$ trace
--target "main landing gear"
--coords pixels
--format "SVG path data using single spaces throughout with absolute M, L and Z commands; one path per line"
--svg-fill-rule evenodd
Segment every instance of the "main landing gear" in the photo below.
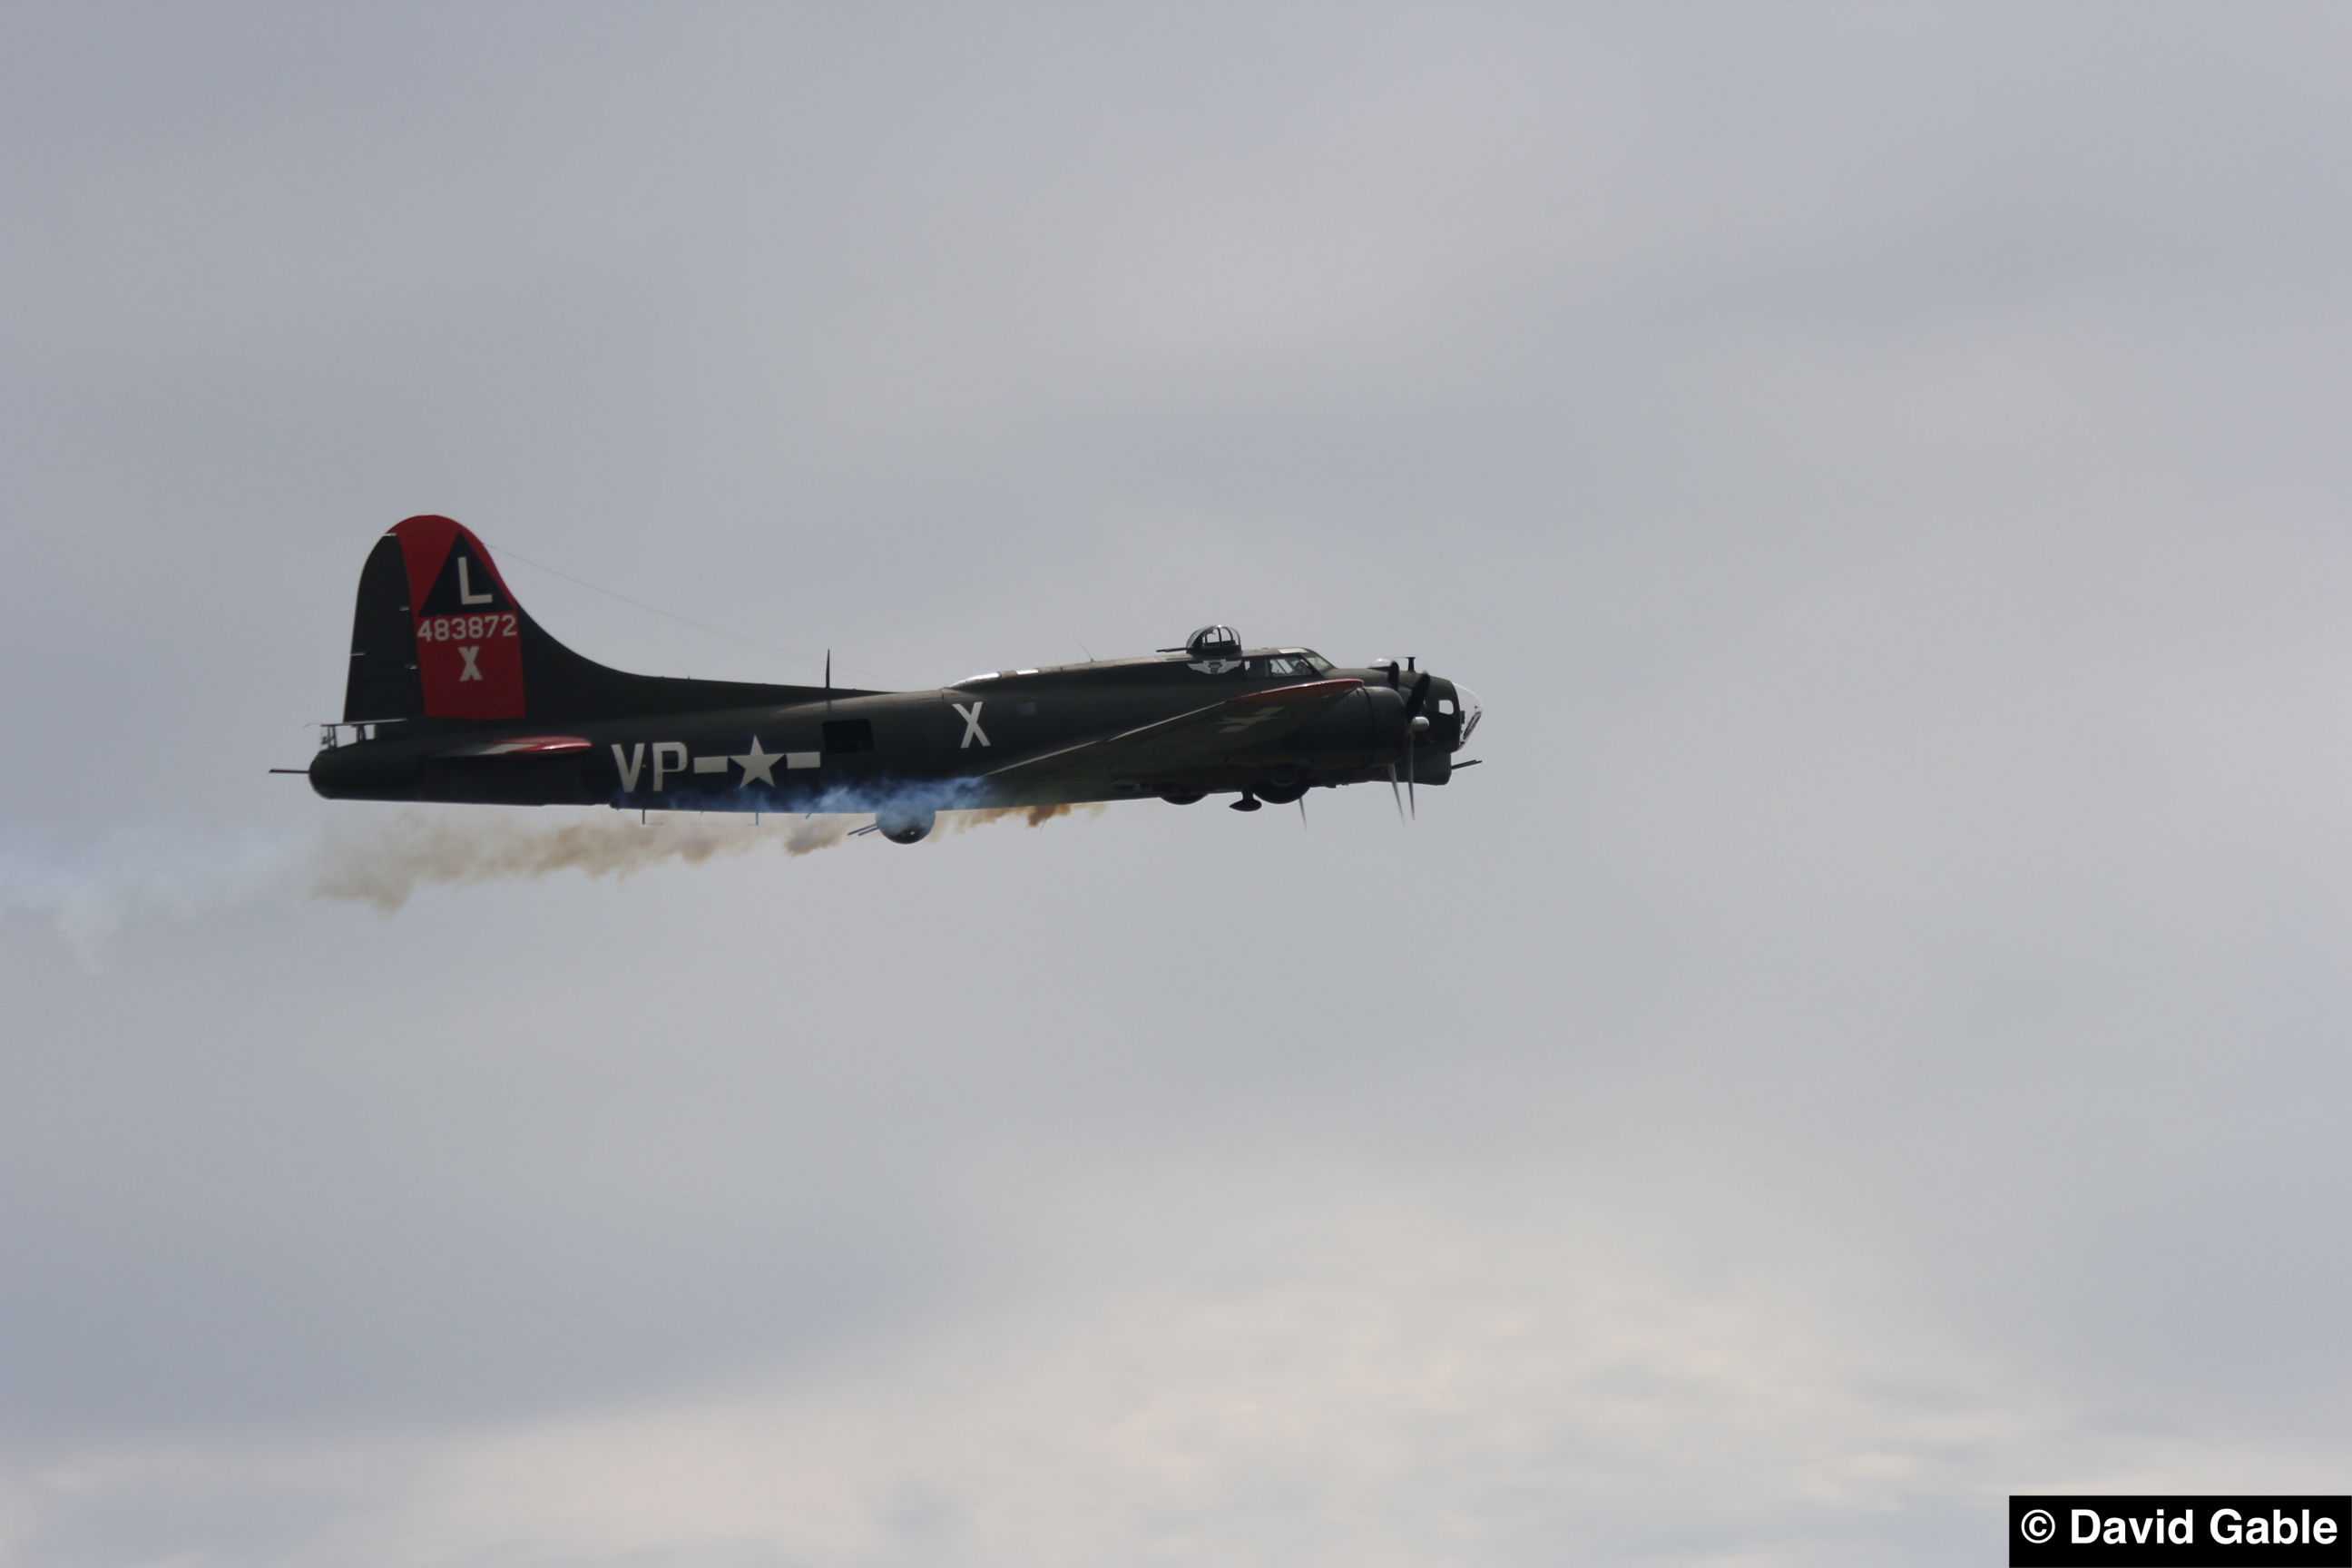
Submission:
M 1243 790 L 1239 799 L 1228 804 L 1231 810 L 1255 813 L 1266 805 L 1286 805 L 1302 800 L 1311 786 L 1305 782 L 1284 784 L 1265 784 Z M 1197 804 L 1205 797 L 1205 792 L 1187 791 L 1163 794 L 1160 798 L 1169 804 L 1179 805 Z

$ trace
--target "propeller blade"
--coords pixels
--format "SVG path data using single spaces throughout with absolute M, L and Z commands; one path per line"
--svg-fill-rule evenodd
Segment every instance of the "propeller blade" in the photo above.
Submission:
M 1426 701 L 1433 679 L 1429 672 L 1421 672 L 1411 687 L 1404 701 L 1405 733 L 1404 740 L 1407 770 L 1406 795 L 1412 798 L 1412 817 L 1417 820 L 1417 794 L 1414 765 L 1415 742 L 1413 727 L 1420 709 Z M 1392 763 L 1388 769 L 1393 796 L 1397 795 L 1397 770 Z M 1397 801 L 1401 822 L 1407 820 L 1406 800 L 1401 797 Z

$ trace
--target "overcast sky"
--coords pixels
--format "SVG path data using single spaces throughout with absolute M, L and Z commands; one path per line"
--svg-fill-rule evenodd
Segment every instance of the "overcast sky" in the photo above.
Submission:
M 101 1565 L 1983 1563 L 2012 1490 L 2345 1489 L 2352 807 L 2351 97 L 2340 6 L 2014 7 L 11 6 L 0 17 L 0 460 L 10 807 L 0 854 L 0 1563 Z M 1385 791 L 1318 793 L 1311 816 L 1158 805 L 787 858 L 771 836 L 700 864 L 422 889 L 395 914 L 312 894 L 323 865 L 384 847 L 394 808 L 321 802 L 289 777 L 339 708 L 356 574 L 378 533 L 422 510 L 466 521 L 552 633 L 609 664 L 701 676 L 903 685 L 1163 647 L 1210 619 L 1349 662 L 1410 653 L 1486 699 L 1481 758 L 1401 828 Z M 610 813 L 444 811 L 482 836 Z

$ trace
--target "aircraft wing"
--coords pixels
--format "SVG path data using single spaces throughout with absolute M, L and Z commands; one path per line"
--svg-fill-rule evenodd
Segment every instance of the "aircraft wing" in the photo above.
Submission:
M 1108 787 L 1113 782 L 1171 778 L 1225 762 L 1238 752 L 1272 743 L 1311 721 L 1363 685 L 1353 678 L 1319 680 L 1244 693 L 1163 721 L 993 769 L 988 777 L 1013 786 L 1046 783 Z

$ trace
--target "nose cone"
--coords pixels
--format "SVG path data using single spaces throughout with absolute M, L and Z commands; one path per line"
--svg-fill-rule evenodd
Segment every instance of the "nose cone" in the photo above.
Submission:
M 1465 745 L 1483 712 L 1476 695 L 1451 679 L 1440 678 L 1433 681 L 1421 711 L 1412 721 L 1415 744 L 1450 754 Z

